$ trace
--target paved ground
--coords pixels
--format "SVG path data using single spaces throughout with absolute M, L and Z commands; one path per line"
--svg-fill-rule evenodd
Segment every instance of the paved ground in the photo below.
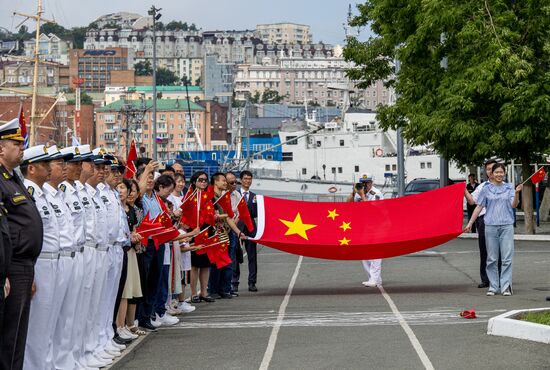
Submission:
M 477 240 L 457 240 L 430 251 L 383 261 L 384 289 L 362 287 L 363 273 L 359 262 L 326 261 L 299 257 L 264 248 L 259 252 L 259 293 L 242 292 L 240 298 L 198 304 L 195 313 L 183 316 L 180 325 L 149 335 L 113 367 L 119 369 L 413 369 L 550 369 L 550 346 L 526 341 L 486 335 L 487 321 L 491 317 L 511 309 L 550 306 L 544 299 L 550 292 L 550 242 L 517 242 L 514 264 L 514 297 L 485 297 L 485 290 L 478 289 L 478 263 Z M 480 317 L 475 320 L 461 319 L 458 312 L 474 307 Z M 291 295 L 286 293 L 294 281 Z

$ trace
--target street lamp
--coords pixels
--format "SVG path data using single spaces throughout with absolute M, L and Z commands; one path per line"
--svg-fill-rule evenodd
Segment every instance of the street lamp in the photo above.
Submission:
M 156 21 L 160 19 L 161 15 L 159 12 L 162 8 L 157 8 L 153 5 L 148 12 L 148 15 L 152 16 L 153 22 L 153 63 L 152 67 L 153 71 L 153 118 L 152 122 L 153 126 L 153 132 L 152 134 L 153 138 L 152 142 L 153 150 L 153 159 L 157 160 L 157 145 L 156 141 L 157 133 L 157 106 L 156 71 Z

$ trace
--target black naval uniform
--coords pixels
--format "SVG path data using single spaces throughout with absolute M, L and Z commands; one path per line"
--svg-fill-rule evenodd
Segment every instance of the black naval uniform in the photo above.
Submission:
M 34 265 L 42 249 L 43 233 L 42 220 L 32 197 L 25 188 L 21 179 L 15 174 L 10 174 L 4 167 L 0 165 L 0 190 L 7 218 L 12 249 L 11 261 L 8 268 L 8 276 L 10 281 L 11 291 L 4 304 L 4 313 L 2 333 L 3 340 L 0 352 L 0 369 L 22 369 L 29 319 L 31 296 L 31 290 L 34 277 Z
M 8 272 L 8 268 L 11 258 L 11 245 L 9 232 L 7 220 L 4 207 L 2 203 L 0 203 L 0 348 L 2 348 L 3 330 L 3 318 L 5 297 L 4 296 L 4 290 L 5 282 Z

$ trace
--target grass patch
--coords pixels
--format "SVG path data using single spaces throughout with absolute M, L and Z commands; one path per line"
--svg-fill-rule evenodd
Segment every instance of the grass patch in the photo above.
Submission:
M 542 312 L 532 312 L 524 314 L 519 317 L 520 320 L 535 323 L 547 325 L 550 325 L 550 311 L 544 311 Z

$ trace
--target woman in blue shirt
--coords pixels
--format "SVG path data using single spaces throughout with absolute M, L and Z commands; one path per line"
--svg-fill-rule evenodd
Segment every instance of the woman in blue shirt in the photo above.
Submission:
M 483 208 L 486 208 L 486 213 L 484 218 L 487 249 L 487 274 L 491 285 L 486 295 L 493 296 L 500 291 L 503 296 L 512 296 L 512 261 L 514 249 L 514 213 L 513 209 L 517 207 L 519 202 L 519 194 L 523 187 L 522 183 L 514 189 L 512 184 L 504 182 L 505 174 L 505 166 L 499 162 L 492 167 L 494 182 L 486 185 L 479 195 L 476 208 L 465 230 L 469 231 Z M 502 267 L 500 277 L 498 271 L 499 254 L 502 261 Z

